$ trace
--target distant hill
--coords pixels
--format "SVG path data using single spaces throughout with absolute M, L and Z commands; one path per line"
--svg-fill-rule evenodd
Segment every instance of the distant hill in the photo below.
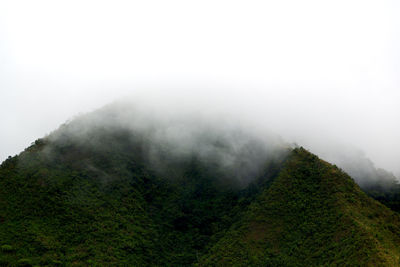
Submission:
M 39 139 L 22 153 L 3 162 L 0 168 L 0 265 L 9 266 L 189 266 L 308 266 L 331 265 L 396 266 L 400 264 L 400 222 L 399 215 L 363 193 L 347 174 L 302 148 L 292 149 L 271 135 L 261 139 L 227 124 L 210 125 L 201 120 L 187 120 L 163 121 L 152 118 L 138 116 L 136 111 L 125 107 L 108 106 L 98 111 L 81 116 L 67 123 L 45 138 Z

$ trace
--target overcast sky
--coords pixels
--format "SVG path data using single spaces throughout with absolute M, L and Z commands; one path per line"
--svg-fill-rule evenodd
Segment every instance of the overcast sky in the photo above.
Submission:
M 400 174 L 400 1 L 375 0 L 345 1 L 232 1 L 152 1 L 34 1 L 2 0 L 0 6 L 0 161 L 21 151 L 36 139 L 47 134 L 78 113 L 93 110 L 116 99 L 129 95 L 173 100 L 177 105 L 215 112 L 235 114 L 268 126 L 290 141 L 321 148 L 337 143 L 347 144 L 363 150 L 378 166 Z

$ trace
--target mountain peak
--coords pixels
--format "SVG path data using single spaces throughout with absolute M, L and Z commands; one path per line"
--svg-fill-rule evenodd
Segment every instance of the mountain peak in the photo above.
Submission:
M 6 160 L 0 167 L 0 265 L 81 265 L 226 266 L 291 266 L 298 265 L 309 266 L 332 265 L 395 266 L 399 264 L 400 224 L 399 215 L 366 195 L 350 177 L 340 169 L 320 159 L 303 148 L 290 149 L 275 142 L 269 145 L 261 140 L 240 132 L 212 131 L 206 127 L 194 127 L 180 135 L 176 135 L 183 129 L 181 123 L 147 127 L 140 123 L 128 127 L 121 121 L 101 121 L 109 112 L 90 114 L 65 125 L 49 136 L 39 140 L 18 156 Z
M 296 148 L 292 152 L 281 171 L 269 188 L 265 189 L 259 196 L 248 208 L 241 220 L 233 225 L 225 237 L 216 243 L 203 258 L 200 265 L 228 265 L 240 262 L 239 266 L 253 266 L 266 265 L 289 266 L 299 265 L 310 266 L 317 266 L 330 264 L 339 265 L 343 264 L 369 266 L 397 266 L 400 261 L 400 250 L 398 246 L 400 239 L 400 217 L 381 204 L 367 196 L 346 173 L 334 166 L 321 160 L 316 156 L 301 148 Z

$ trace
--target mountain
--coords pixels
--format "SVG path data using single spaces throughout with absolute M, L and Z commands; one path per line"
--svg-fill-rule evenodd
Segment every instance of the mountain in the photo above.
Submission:
M 65 124 L 45 138 L 39 139 L 18 156 L 8 158 L 0 167 L 0 265 L 11 266 L 90 266 L 94 265 L 131 266 L 281 266 L 346 265 L 395 266 L 399 265 L 400 223 L 399 215 L 366 195 L 347 174 L 302 148 L 292 149 L 270 134 L 262 138 L 224 123 L 210 124 L 200 118 L 192 119 L 160 120 L 150 116 L 139 116 L 137 110 L 122 106 L 108 106 L 98 111 L 81 116 Z
M 400 186 L 399 179 L 392 173 L 380 168 L 377 168 L 371 160 L 367 158 L 363 152 L 349 146 L 337 144 L 330 144 L 328 148 L 326 146 L 324 151 L 319 149 L 320 154 L 322 154 L 325 159 L 337 165 L 350 175 L 361 188 L 365 192 L 373 198 L 378 200 L 395 211 L 400 212 Z
M 301 148 L 293 151 L 282 169 L 269 188 L 265 189 L 249 206 L 238 221 L 233 224 L 229 230 L 201 259 L 199 266 L 270 266 L 314 266 L 337 265 L 362 266 L 398 266 L 400 262 L 400 217 L 378 202 L 367 196 L 354 182 L 347 174 L 305 150 Z

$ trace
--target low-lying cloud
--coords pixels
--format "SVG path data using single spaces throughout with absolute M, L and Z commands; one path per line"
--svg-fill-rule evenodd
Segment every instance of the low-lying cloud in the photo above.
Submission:
M 66 2 L 44 1 L 2 1 L 0 5 L 0 120 L 2 127 L 0 134 L 0 160 L 19 153 L 33 141 L 51 132 L 64 122 L 79 113 L 94 110 L 124 96 L 132 97 L 147 108 L 149 114 L 154 113 L 166 118 L 194 114 L 217 123 L 225 117 L 252 133 L 267 130 L 281 136 L 287 142 L 301 145 L 329 160 L 348 165 L 351 160 L 334 151 L 345 151 L 350 147 L 360 151 L 376 165 L 400 175 L 400 91 L 399 68 L 400 64 L 399 1 L 343 1 L 327 2 L 308 0 L 300 2 L 292 0 L 282 1 L 203 1 L 199 2 L 154 0 L 143 2 L 121 1 L 112 2 L 92 1 L 70 1 Z M 184 141 L 187 135 L 170 131 L 161 134 L 174 136 Z

